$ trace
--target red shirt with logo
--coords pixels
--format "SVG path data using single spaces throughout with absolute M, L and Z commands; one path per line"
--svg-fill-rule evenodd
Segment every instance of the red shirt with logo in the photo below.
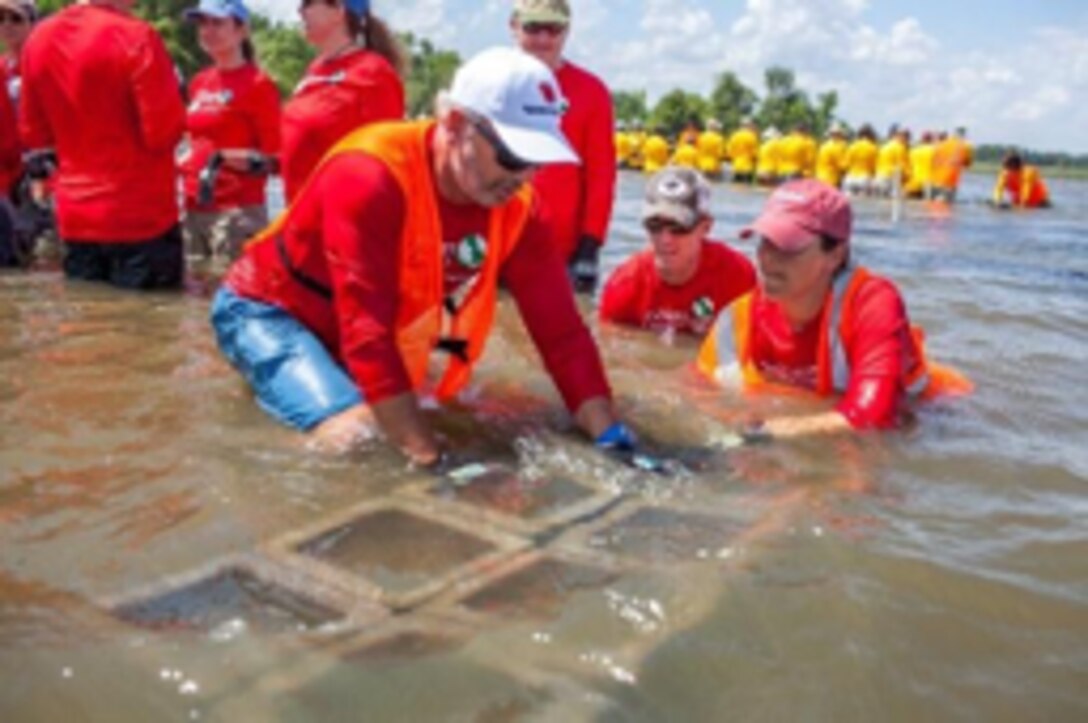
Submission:
M 24 142 L 29 149 L 55 147 L 60 162 L 54 186 L 59 232 L 64 239 L 101 242 L 135 242 L 158 237 L 178 222 L 175 150 L 184 129 L 184 109 L 177 76 L 161 39 L 150 25 L 128 14 L 100 5 L 79 4 L 66 7 L 41 23 L 31 34 L 23 50 L 20 126 Z
M 698 267 L 694 276 L 681 286 L 667 284 L 659 277 L 652 247 L 639 252 L 614 271 L 603 289 L 598 315 L 604 321 L 635 326 L 659 332 L 670 331 L 702 336 L 708 332 L 721 309 L 754 287 L 756 278 L 753 265 L 744 255 L 718 242 L 707 239 L 703 243 Z
M 412 389 L 395 341 L 395 323 L 398 304 L 400 236 L 408 202 L 393 176 L 381 162 L 361 152 L 349 152 L 329 161 L 316 175 L 289 212 L 283 235 L 301 271 L 336 292 L 331 302 L 285 274 L 275 242 L 251 245 L 229 271 L 225 282 L 238 295 L 282 307 L 314 332 L 346 367 L 370 404 Z M 574 411 L 590 398 L 611 395 L 597 348 L 576 307 L 563 264 L 548 242 L 549 230 L 535 209 L 518 244 L 502 268 L 502 281 L 514 297 L 523 320 L 568 408 Z M 486 235 L 489 210 L 478 205 L 454 205 L 438 196 L 444 245 L 446 291 L 451 292 L 473 273 L 470 265 L 480 261 L 478 239 Z
M 568 260 L 575 250 L 581 235 L 590 235 L 604 243 L 611 217 L 616 179 L 616 160 L 614 144 L 613 106 L 609 90 L 596 76 L 567 60 L 555 74 L 568 105 L 561 122 L 564 134 L 581 159 L 581 164 L 550 164 L 536 171 L 533 182 L 542 205 L 545 220 L 553 229 L 553 242 L 563 260 Z
M 184 186 L 186 207 L 197 209 L 198 176 L 214 151 L 224 149 L 252 149 L 267 155 L 277 155 L 280 148 L 280 100 L 276 84 L 255 65 L 248 63 L 235 69 L 223 70 L 214 67 L 206 69 L 195 76 L 189 86 L 190 99 L 186 119 L 189 141 L 189 152 L 180 164 Z M 223 165 L 217 177 L 212 204 L 200 210 L 218 210 L 264 203 L 266 177 L 244 173 Z
M 21 155 L 22 151 L 18 133 L 15 103 L 9 92 L 9 85 L 15 77 L 13 64 L 8 57 L 0 57 L 0 195 L 10 194 L 22 171 Z
M 283 120 L 281 168 L 287 202 L 294 199 L 312 171 L 327 151 L 347 133 L 362 125 L 384 120 L 398 120 L 404 118 L 405 104 L 403 84 L 392 65 L 383 57 L 375 52 L 360 48 L 332 58 L 314 60 L 283 108 Z
M 843 340 L 850 369 L 848 388 L 835 408 L 856 428 L 888 428 L 897 423 L 905 396 L 902 380 L 906 371 L 916 366 L 918 351 L 913 341 L 905 306 L 898 291 L 890 281 L 874 277 L 865 282 L 857 292 L 854 330 L 850 337 Z M 752 307 L 752 359 L 769 381 L 814 390 L 817 384 L 817 355 L 820 339 L 820 315 L 799 329 L 792 327 L 779 304 L 757 294 Z

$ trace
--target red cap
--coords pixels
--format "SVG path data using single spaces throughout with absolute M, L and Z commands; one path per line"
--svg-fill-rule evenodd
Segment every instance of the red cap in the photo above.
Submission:
M 746 239 L 758 234 L 784 251 L 799 251 L 806 248 L 823 235 L 846 243 L 850 239 L 852 224 L 852 212 L 848 199 L 839 191 L 817 180 L 805 179 L 788 182 L 777 188 L 768 199 L 761 214 L 755 222 L 740 232 L 740 237 Z

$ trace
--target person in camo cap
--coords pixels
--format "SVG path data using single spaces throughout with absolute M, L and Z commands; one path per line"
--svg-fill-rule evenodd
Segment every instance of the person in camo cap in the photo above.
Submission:
M 566 107 L 562 120 L 563 133 L 581 159 L 581 164 L 560 164 L 541 169 L 532 180 L 546 215 L 556 229 L 555 244 L 562 258 L 566 260 L 570 277 L 577 291 L 590 293 L 595 289 L 599 272 L 598 257 L 608 231 L 612 210 L 617 171 L 611 93 L 598 77 L 564 57 L 564 48 L 570 34 L 571 12 L 567 0 L 515 0 L 510 25 L 515 42 L 521 49 L 539 59 L 555 73 Z

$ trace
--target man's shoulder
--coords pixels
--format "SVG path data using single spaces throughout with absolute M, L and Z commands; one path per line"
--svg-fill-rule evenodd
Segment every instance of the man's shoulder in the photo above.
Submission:
M 607 86 L 602 79 L 582 66 L 565 58 L 563 64 L 556 74 L 561 86 L 577 85 L 583 89 L 611 96 Z

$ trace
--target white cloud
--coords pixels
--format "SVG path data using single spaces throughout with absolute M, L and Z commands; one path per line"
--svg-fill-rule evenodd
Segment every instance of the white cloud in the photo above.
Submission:
M 870 0 L 747 0 L 739 10 L 725 10 L 720 0 L 573 0 L 573 29 L 567 53 L 618 89 L 646 89 L 652 101 L 676 86 L 706 94 L 718 73 L 730 69 L 757 92 L 762 90 L 764 69 L 775 64 L 794 69 L 799 85 L 812 94 L 838 89 L 841 115 L 853 123 L 872 122 L 879 128 L 898 121 L 918 129 L 967 125 L 976 139 L 1088 151 L 1088 54 L 1088 26 L 1032 28 L 1027 22 L 1020 37 L 999 50 L 981 51 L 956 46 L 963 36 L 947 39 L 909 14 L 879 26 L 870 20 Z M 410 31 L 468 56 L 488 45 L 510 42 L 506 25 L 513 0 L 375 0 L 375 10 L 399 31 Z M 288 21 L 297 17 L 298 0 L 253 0 L 254 6 Z

